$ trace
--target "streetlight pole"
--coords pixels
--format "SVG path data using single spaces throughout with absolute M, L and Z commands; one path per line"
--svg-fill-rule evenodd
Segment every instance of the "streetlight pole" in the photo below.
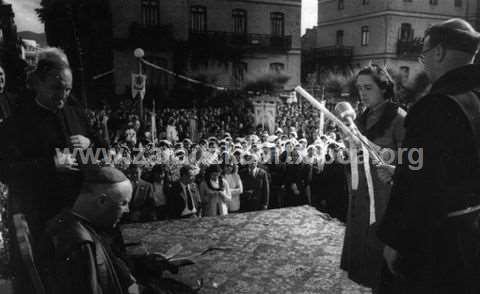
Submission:
M 142 72 L 142 60 L 141 60 L 144 56 L 145 54 L 143 49 L 139 48 L 138 48 L 134 50 L 134 55 L 137 59 L 138 68 L 138 72 L 141 76 Z M 140 120 L 142 124 L 143 122 L 143 100 L 142 95 L 140 95 L 139 108 L 140 116 Z

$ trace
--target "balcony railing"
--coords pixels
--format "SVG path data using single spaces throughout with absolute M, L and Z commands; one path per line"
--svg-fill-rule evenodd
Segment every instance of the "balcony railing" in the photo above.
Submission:
M 215 31 L 197 32 L 191 31 L 189 35 L 189 41 L 197 46 L 202 46 L 202 44 L 212 44 L 212 43 L 230 47 L 239 47 L 247 49 L 267 49 L 288 50 L 292 48 L 292 36 L 274 36 L 266 34 L 246 34 L 227 32 Z
M 400 56 L 404 56 L 415 57 L 420 55 L 422 51 L 423 45 L 423 39 L 421 38 L 414 38 L 410 40 L 398 40 L 396 45 L 397 49 L 397 55 Z
M 316 48 L 314 49 L 315 57 L 318 58 L 331 58 L 336 57 L 351 58 L 353 55 L 353 46 L 349 46 L 337 45 L 336 46 L 332 46 Z
M 117 46 L 124 47 L 130 47 L 132 46 L 136 48 L 139 47 L 149 49 L 169 49 L 174 42 L 173 33 L 173 27 L 170 25 L 148 25 L 140 24 L 135 22 L 130 25 L 128 37 L 125 39 L 117 39 L 116 42 Z

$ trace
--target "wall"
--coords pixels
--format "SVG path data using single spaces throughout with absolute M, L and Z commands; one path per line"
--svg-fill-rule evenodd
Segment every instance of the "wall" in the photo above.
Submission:
M 367 55 L 385 53 L 385 32 L 386 24 L 385 17 L 373 17 L 375 18 L 370 18 L 359 21 L 353 21 L 344 23 L 321 26 L 317 32 L 317 42 L 316 44 L 317 48 L 335 45 L 336 43 L 336 33 L 339 29 L 344 31 L 343 44 L 345 46 L 354 46 L 354 55 Z M 370 34 L 368 46 L 361 46 L 361 26 L 368 26 Z
M 463 4 L 462 7 L 458 8 L 454 6 L 454 0 L 438 0 L 438 5 L 431 5 L 429 0 L 412 0 L 412 2 L 406 2 L 403 0 L 388 0 L 388 9 L 396 11 L 401 11 L 417 13 L 428 14 L 440 15 L 454 17 L 465 17 L 466 13 L 467 1 L 471 0 L 463 0 Z
M 338 8 L 338 0 L 318 0 L 318 24 L 320 25 L 323 23 L 333 21 L 337 21 L 343 18 L 349 18 L 355 16 L 360 16 L 382 11 L 386 9 L 386 0 L 369 0 L 369 3 L 365 5 L 362 4 L 362 0 L 344 0 L 344 9 L 340 10 Z

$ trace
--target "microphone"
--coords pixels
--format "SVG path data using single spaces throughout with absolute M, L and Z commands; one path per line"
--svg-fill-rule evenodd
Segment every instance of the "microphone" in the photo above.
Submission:
M 336 104 L 335 109 L 336 114 L 338 115 L 341 120 L 347 121 L 354 134 L 358 136 L 359 141 L 369 149 L 369 151 L 374 157 L 377 161 L 384 162 L 382 158 L 376 149 L 372 145 L 370 141 L 361 133 L 355 124 L 354 121 L 356 117 L 356 112 L 349 102 L 344 101 Z
M 334 110 L 340 119 L 347 121 L 349 125 L 354 131 L 358 131 L 358 129 L 355 124 L 354 121 L 356 118 L 356 113 L 355 111 L 349 102 L 344 101 L 342 102 L 337 103 Z

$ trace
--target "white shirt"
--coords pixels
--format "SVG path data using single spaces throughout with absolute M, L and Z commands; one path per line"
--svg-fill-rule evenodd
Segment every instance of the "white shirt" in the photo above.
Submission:
M 184 200 L 185 200 L 185 207 L 181 214 L 183 216 L 184 216 L 196 213 L 197 211 L 196 207 L 195 206 L 195 202 L 193 198 L 193 196 L 189 187 L 189 185 L 186 185 L 182 183 L 180 183 L 182 187 Z M 187 197 L 188 196 L 187 191 L 188 188 L 192 198 L 193 208 L 194 209 L 190 210 L 188 208 L 188 201 L 189 201 Z

